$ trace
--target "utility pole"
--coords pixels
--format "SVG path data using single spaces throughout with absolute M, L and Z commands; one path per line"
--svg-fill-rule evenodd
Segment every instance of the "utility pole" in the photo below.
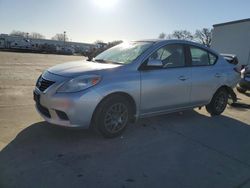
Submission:
M 66 31 L 64 31 L 64 44 L 65 46 L 66 35 Z

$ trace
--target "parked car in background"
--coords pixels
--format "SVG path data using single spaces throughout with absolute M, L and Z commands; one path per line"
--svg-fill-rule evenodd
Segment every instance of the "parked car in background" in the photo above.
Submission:
M 225 109 L 228 101 L 228 97 L 233 93 L 233 89 L 237 84 L 240 79 L 240 73 L 235 69 L 235 65 L 227 62 L 222 56 L 214 51 L 199 44 L 191 42 L 178 40 L 142 40 L 144 41 L 126 42 L 105 51 L 89 61 L 84 61 L 72 62 L 55 66 L 45 71 L 38 79 L 34 91 L 34 98 L 36 102 L 36 107 L 41 116 L 48 122 L 59 125 L 69 127 L 77 127 L 86 128 L 93 127 L 107 137 L 114 137 L 120 135 L 125 129 L 128 123 L 139 118 L 147 117 L 179 111 L 192 108 L 206 106 L 207 111 L 212 115 L 220 115 Z
M 250 69 L 249 65 L 247 66 L 246 66 L 242 69 L 241 74 L 242 74 L 241 79 L 237 87 L 237 89 L 240 93 L 244 93 L 248 91 L 249 89 L 250 91 Z

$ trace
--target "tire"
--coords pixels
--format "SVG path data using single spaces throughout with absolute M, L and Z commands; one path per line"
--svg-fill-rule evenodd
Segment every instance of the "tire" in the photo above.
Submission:
M 132 116 L 132 110 L 131 105 L 128 100 L 124 97 L 120 95 L 114 95 L 105 99 L 100 103 L 95 111 L 93 118 L 93 125 L 97 131 L 101 133 L 104 137 L 109 138 L 113 138 L 118 136 L 121 135 L 126 128 Z
M 209 113 L 213 116 L 215 115 L 219 115 L 224 112 L 225 109 L 227 105 L 228 101 L 228 93 L 226 89 L 222 88 L 218 90 L 214 95 L 211 101 L 207 106 L 206 104 L 206 109 L 208 112 Z
M 244 92 L 245 94 L 247 90 L 243 88 L 242 88 L 239 86 L 237 86 L 237 91 L 244 94 Z

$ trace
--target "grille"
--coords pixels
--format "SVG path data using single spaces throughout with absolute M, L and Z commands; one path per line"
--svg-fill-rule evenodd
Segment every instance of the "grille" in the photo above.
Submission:
M 38 86 L 39 90 L 43 92 L 44 91 L 48 88 L 53 84 L 55 83 L 55 82 L 48 80 L 45 79 L 41 77 L 38 81 L 37 84 L 37 88 Z

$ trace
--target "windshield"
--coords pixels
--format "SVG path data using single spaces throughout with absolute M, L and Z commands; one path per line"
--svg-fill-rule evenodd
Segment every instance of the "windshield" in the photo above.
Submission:
M 121 44 L 111 48 L 103 52 L 94 58 L 95 61 L 99 62 L 103 62 L 125 64 L 129 64 L 145 51 L 145 50 L 149 48 L 149 46 L 153 43 L 149 42 L 125 42 Z

